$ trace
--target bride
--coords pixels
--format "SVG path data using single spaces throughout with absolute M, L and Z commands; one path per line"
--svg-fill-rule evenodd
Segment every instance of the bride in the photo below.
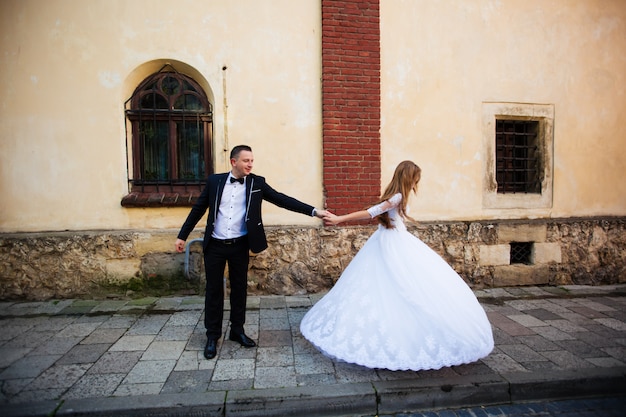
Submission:
M 307 312 L 300 325 L 301 332 L 314 346 L 331 358 L 372 368 L 384 368 L 392 370 L 424 370 L 469 363 L 488 355 L 494 346 L 491 326 L 483 309 L 467 284 L 442 258 L 419 239 L 407 231 L 404 220 L 409 219 L 407 203 L 410 192 L 416 192 L 422 171 L 413 161 L 404 161 L 397 166 L 392 179 L 378 203 L 371 208 L 339 216 L 329 213 L 324 218 L 326 226 L 335 225 L 343 222 L 377 218 L 379 226 L 348 266 L 332 289 Z

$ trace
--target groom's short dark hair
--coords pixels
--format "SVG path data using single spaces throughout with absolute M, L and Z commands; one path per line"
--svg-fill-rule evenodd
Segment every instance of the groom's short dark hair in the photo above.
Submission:
M 247 151 L 252 152 L 252 150 L 250 146 L 246 145 L 239 145 L 234 147 L 231 151 L 230 155 L 230 159 L 237 159 L 238 156 L 241 151 Z

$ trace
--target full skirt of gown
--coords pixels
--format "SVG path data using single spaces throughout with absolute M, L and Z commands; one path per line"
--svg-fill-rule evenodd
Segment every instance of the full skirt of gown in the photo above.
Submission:
M 304 337 L 323 353 L 331 358 L 372 368 L 385 368 L 391 370 L 416 370 L 435 369 L 473 362 L 488 355 L 494 347 L 492 329 L 484 310 L 467 284 L 440 256 L 406 229 L 401 221 L 395 229 L 378 228 L 352 260 L 332 289 L 308 311 L 301 322 L 300 329 Z

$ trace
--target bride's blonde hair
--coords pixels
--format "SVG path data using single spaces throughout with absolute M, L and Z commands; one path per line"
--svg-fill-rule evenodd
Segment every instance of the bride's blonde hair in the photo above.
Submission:
M 419 182 L 421 178 L 421 168 L 413 162 L 408 160 L 400 163 L 396 168 L 393 177 L 381 197 L 379 203 L 387 200 L 396 194 L 401 192 L 402 200 L 398 208 L 399 214 L 404 218 L 414 221 L 411 217 L 407 215 L 406 210 L 409 195 L 412 191 L 416 193 Z M 388 229 L 394 227 L 387 211 L 377 217 L 378 222 Z

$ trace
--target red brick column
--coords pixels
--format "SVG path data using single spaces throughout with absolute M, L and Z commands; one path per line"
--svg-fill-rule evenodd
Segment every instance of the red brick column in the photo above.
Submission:
M 322 0 L 322 101 L 323 135 L 323 176 L 327 206 L 331 211 L 340 214 L 362 209 L 375 202 L 380 195 L 380 52 L 379 0 Z

